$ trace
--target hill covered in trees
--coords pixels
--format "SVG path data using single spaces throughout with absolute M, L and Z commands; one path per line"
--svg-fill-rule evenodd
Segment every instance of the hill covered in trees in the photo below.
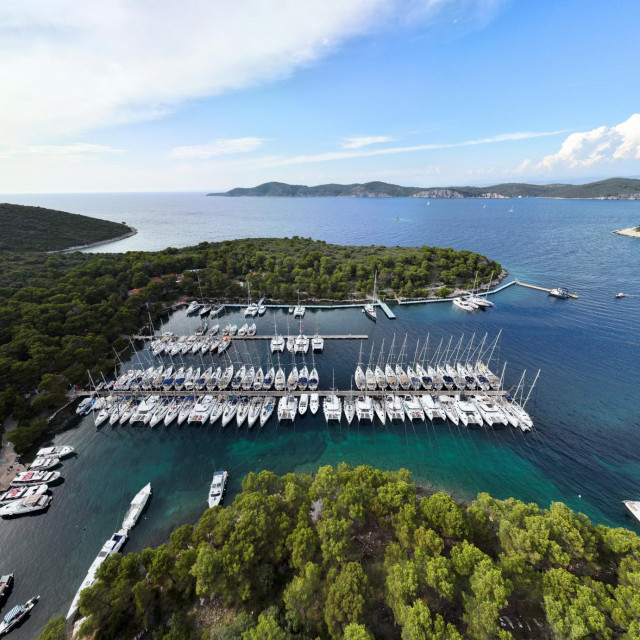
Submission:
M 265 183 L 253 188 L 236 188 L 224 193 L 214 193 L 206 194 L 230 197 L 389 197 L 467 198 L 492 197 L 521 197 L 631 199 L 640 199 L 640 180 L 623 178 L 614 178 L 580 185 L 564 184 L 539 185 L 520 183 L 505 183 L 485 187 L 457 186 L 442 188 L 405 187 L 382 182 L 343 185 L 337 184 L 318 185 L 313 187 L 275 182 Z
M 126 225 L 96 218 L 39 207 L 0 203 L 0 252 L 55 251 L 91 244 L 105 242 L 133 232 L 132 228 Z
M 205 297 L 231 301 L 246 301 L 248 281 L 254 294 L 289 302 L 296 301 L 298 288 L 302 299 L 317 297 L 347 299 L 354 295 L 362 298 L 372 291 L 375 270 L 384 295 L 423 295 L 433 286 L 472 283 L 476 272 L 483 281 L 500 273 L 502 265 L 473 252 L 433 247 L 362 247 L 334 245 L 297 237 L 280 239 L 250 239 L 210 243 L 180 249 L 170 248 L 157 252 L 129 252 L 125 254 L 101 254 L 79 253 L 48 255 L 30 252 L 18 253 L 0 252 L 0 422 L 11 416 L 21 425 L 7 436 L 19 454 L 25 451 L 48 427 L 42 418 L 61 406 L 70 387 L 87 380 L 87 369 L 95 379 L 112 377 L 116 365 L 114 349 L 122 352 L 129 344 L 121 335 L 138 333 L 150 316 L 157 320 L 165 306 L 182 297 Z
M 195 526 L 186 524 L 172 533 L 167 544 L 107 559 L 98 571 L 99 581 L 81 594 L 80 611 L 86 618 L 79 637 L 101 640 L 129 639 L 146 629 L 145 637 L 161 640 L 374 640 L 474 640 L 524 638 L 600 639 L 640 637 L 640 537 L 626 529 L 592 525 L 587 517 L 558 502 L 545 509 L 513 499 L 500 501 L 482 492 L 468 508 L 442 492 L 426 496 L 412 483 L 409 471 L 384 472 L 364 465 L 355 468 L 341 463 L 336 469 L 322 466 L 314 476 L 291 473 L 281 477 L 266 471 L 244 477 L 242 491 L 229 506 L 208 509 Z M 64 618 L 52 620 L 39 640 L 62 640 Z

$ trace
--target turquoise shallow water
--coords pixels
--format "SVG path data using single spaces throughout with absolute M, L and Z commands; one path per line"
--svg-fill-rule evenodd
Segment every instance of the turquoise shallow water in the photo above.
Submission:
M 495 297 L 496 309 L 467 315 L 446 304 L 394 308 L 397 321 L 380 317 L 375 325 L 357 310 L 308 313 L 304 322 L 306 332 L 363 333 L 371 337 L 363 346 L 367 358 L 372 341 L 376 352 L 384 338 L 386 350 L 394 333 L 399 341 L 408 333 L 408 353 L 429 334 L 433 347 L 443 338 L 504 332 L 495 358 L 507 364 L 507 383 L 514 384 L 522 370 L 543 372 L 530 404 L 536 421 L 536 432 L 465 430 L 446 425 L 394 427 L 326 427 L 322 418 L 308 416 L 285 428 L 271 421 L 262 432 L 213 427 L 176 429 L 95 428 L 87 418 L 54 438 L 55 443 L 72 443 L 79 453 L 62 466 L 65 483 L 55 489 L 53 504 L 46 515 L 0 522 L 0 572 L 16 572 L 16 584 L 9 605 L 39 593 L 43 596 L 31 619 L 11 637 L 32 638 L 50 616 L 65 612 L 80 581 L 104 541 L 120 523 L 129 500 L 149 480 L 155 495 L 125 548 L 135 550 L 162 542 L 179 523 L 194 522 L 203 510 L 212 470 L 225 467 L 231 474 L 229 500 L 239 488 L 241 476 L 251 470 L 312 471 L 322 464 L 365 463 L 387 468 L 409 467 L 418 481 L 443 487 L 460 499 L 469 499 L 479 491 L 546 503 L 560 499 L 601 523 L 634 527 L 620 500 L 640 497 L 639 413 L 640 241 L 611 235 L 610 230 L 640 223 L 640 205 L 632 202 L 561 201 L 451 201 L 331 199 L 285 200 L 207 198 L 198 194 L 114 194 L 107 195 L 6 197 L 11 202 L 42 205 L 127 222 L 138 228 L 139 235 L 100 250 L 152 249 L 241 236 L 305 235 L 336 242 L 363 244 L 432 244 L 477 250 L 502 262 L 515 278 L 545 286 L 567 285 L 580 294 L 579 300 L 557 301 L 539 292 L 513 286 Z M 349 377 L 358 359 L 359 342 L 330 342 L 316 360 L 323 386 L 349 387 Z M 178 332 L 187 331 L 189 321 L 182 311 L 172 318 L 169 326 Z M 269 332 L 274 324 L 271 312 L 258 321 Z M 286 313 L 275 312 L 280 331 L 286 331 Z M 251 356 L 264 362 L 265 352 L 252 345 Z M 613 300 L 618 290 L 630 294 L 626 300 Z

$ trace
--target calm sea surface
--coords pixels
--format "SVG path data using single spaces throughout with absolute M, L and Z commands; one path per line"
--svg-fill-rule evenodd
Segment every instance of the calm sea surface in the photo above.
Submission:
M 529 379 L 541 368 L 541 377 L 528 406 L 535 418 L 536 430 L 528 435 L 509 429 L 471 431 L 441 424 L 385 428 L 378 426 L 326 427 L 321 413 L 297 420 L 293 426 L 278 426 L 272 419 L 263 430 L 160 427 L 155 429 L 105 426 L 97 431 L 89 418 L 53 438 L 54 444 L 73 444 L 78 454 L 63 464 L 64 483 L 55 489 L 53 503 L 45 515 L 0 522 L 0 573 L 15 572 L 17 582 L 7 607 L 39 593 L 42 597 L 32 616 L 12 638 L 34 638 L 49 617 L 66 612 L 73 595 L 102 544 L 119 525 L 131 498 L 149 480 L 155 492 L 144 517 L 134 530 L 125 549 L 134 551 L 162 542 L 176 525 L 196 521 L 204 508 L 212 470 L 226 468 L 231 474 L 228 500 L 239 490 L 241 477 L 251 470 L 312 471 L 325 464 L 366 463 L 386 469 L 409 468 L 419 482 L 440 486 L 461 499 L 470 499 L 479 491 L 546 504 L 559 499 L 601 523 L 640 529 L 626 514 L 622 499 L 640 499 L 640 240 L 612 235 L 611 230 L 640 224 L 640 203 L 522 199 L 513 201 L 381 199 L 228 199 L 192 194 L 97 194 L 81 195 L 4 196 L 8 202 L 44 206 L 127 223 L 139 229 L 135 237 L 97 249 L 101 251 L 153 250 L 232 238 L 299 235 L 343 244 L 434 245 L 473 250 L 500 261 L 519 280 L 548 287 L 564 285 L 580 294 L 579 300 L 557 301 L 537 291 L 514 286 L 494 296 L 495 309 L 466 315 L 445 304 L 395 307 L 396 322 L 381 315 L 374 324 L 358 310 L 308 312 L 304 322 L 306 332 L 368 334 L 363 356 L 367 361 L 373 343 L 374 361 L 384 339 L 386 352 L 395 333 L 397 349 L 406 334 L 409 356 L 430 333 L 430 349 L 450 337 L 503 333 L 494 359 L 507 364 L 507 384 L 515 384 L 525 368 Z M 360 346 L 356 341 L 327 342 L 325 352 L 316 358 L 322 387 L 348 388 Z M 271 331 L 276 318 L 280 332 L 286 332 L 288 315 L 279 310 L 258 320 L 258 334 Z M 177 334 L 192 330 L 197 322 L 180 311 L 168 323 Z M 238 349 L 242 358 L 266 362 L 266 343 Z M 239 314 L 230 314 L 222 322 L 241 320 Z M 630 295 L 624 300 L 613 299 L 620 290 Z

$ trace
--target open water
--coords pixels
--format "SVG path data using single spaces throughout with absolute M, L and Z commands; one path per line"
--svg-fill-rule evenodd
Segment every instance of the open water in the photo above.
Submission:
M 30 618 L 12 637 L 33 638 L 51 616 L 66 613 L 73 595 L 102 544 L 120 524 L 130 499 L 147 482 L 152 482 L 154 497 L 124 549 L 136 551 L 162 542 L 177 525 L 195 522 L 205 507 L 212 470 L 226 468 L 231 475 L 227 501 L 239 490 L 242 476 L 251 471 L 312 471 L 325 464 L 366 463 L 386 469 L 409 468 L 418 482 L 443 488 L 459 499 L 470 499 L 481 490 L 500 498 L 511 496 L 545 505 L 558 499 L 589 515 L 596 522 L 640 530 L 621 504 L 622 499 L 640 499 L 640 240 L 612 235 L 611 230 L 640 224 L 640 203 L 618 201 L 508 200 L 326 199 L 228 199 L 192 194 L 95 194 L 79 195 L 6 196 L 9 202 L 38 205 L 129 223 L 140 231 L 135 237 L 96 249 L 100 251 L 151 250 L 245 236 L 306 236 L 345 244 L 434 245 L 479 251 L 499 261 L 520 281 L 550 287 L 565 285 L 580 295 L 579 300 L 554 300 L 541 292 L 514 286 L 494 296 L 495 309 L 466 315 L 445 304 L 393 307 L 399 319 L 390 322 L 381 312 L 375 324 L 357 310 L 307 312 L 304 332 L 368 334 L 363 359 L 368 360 L 372 342 L 376 355 L 384 338 L 386 351 L 395 333 L 397 350 L 406 333 L 409 356 L 429 332 L 431 351 L 442 338 L 503 333 L 494 358 L 507 364 L 507 384 L 515 384 L 525 368 L 529 379 L 541 368 L 540 380 L 528 406 L 535 418 L 536 430 L 528 435 L 512 430 L 468 430 L 440 424 L 385 428 L 378 426 L 326 427 L 322 413 L 296 420 L 293 426 L 279 426 L 273 418 L 262 431 L 219 427 L 99 428 L 86 418 L 55 437 L 53 443 L 75 445 L 78 455 L 63 463 L 64 484 L 54 489 L 54 499 L 47 514 L 0 522 L 0 573 L 15 572 L 17 582 L 5 609 L 38 593 L 43 597 Z M 348 388 L 360 347 L 357 341 L 327 341 L 324 353 L 316 357 L 322 387 Z M 286 332 L 288 314 L 272 311 L 258 321 L 258 334 L 272 331 L 274 315 L 280 332 Z M 169 323 L 180 334 L 197 323 L 179 311 Z M 248 347 L 253 360 L 266 361 L 266 343 Z M 240 321 L 240 314 L 230 314 L 220 322 Z M 619 290 L 629 294 L 625 300 L 613 299 Z

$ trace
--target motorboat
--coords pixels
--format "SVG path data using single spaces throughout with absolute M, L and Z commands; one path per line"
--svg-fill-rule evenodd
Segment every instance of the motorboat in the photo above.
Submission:
M 477 307 L 463 298 L 457 297 L 452 300 L 453 306 L 461 310 L 469 312 L 476 311 Z
M 81 401 L 76 409 L 76 414 L 83 415 L 84 413 L 96 400 L 92 397 L 86 397 Z
M 300 416 L 304 416 L 309 407 L 309 396 L 307 393 L 303 393 L 299 398 L 298 411 Z
M 239 401 L 236 413 L 236 420 L 237 428 L 240 428 L 244 423 L 248 415 L 250 406 L 250 397 L 242 396 Z
M 258 312 L 259 316 L 263 316 L 266 312 L 267 309 L 265 305 L 264 304 L 260 304 L 258 307 Z
M 220 324 L 216 324 L 210 329 L 209 334 L 214 336 L 218 334 L 220 328 Z
M 0 635 L 4 635 L 7 634 L 29 615 L 31 611 L 39 601 L 39 594 L 22 605 L 16 605 L 6 614 L 0 623 Z
M 190 304 L 187 309 L 187 315 L 191 315 L 196 313 L 195 312 L 201 307 L 201 304 L 194 300 Z
M 122 529 L 128 533 L 136 524 L 150 497 L 152 491 L 150 482 L 137 493 L 132 501 L 123 521 Z
M 262 408 L 265 398 L 260 396 L 256 396 L 251 398 L 247 420 L 248 428 L 251 429 L 260 417 Z
M 615 295 L 616 300 L 622 298 L 627 297 L 627 294 L 621 292 Z
M 8 596 L 12 588 L 14 580 L 14 574 L 9 574 L 0 576 L 0 605 L 4 604 L 4 601 Z
M 415 396 L 408 394 L 404 396 L 403 403 L 404 408 L 406 415 L 410 421 L 419 420 L 424 420 L 424 414 L 421 403 Z
M 198 312 L 200 317 L 202 318 L 208 315 L 211 311 L 213 307 L 213 305 L 208 303 L 202 306 Z
M 568 299 L 571 295 L 568 289 L 564 287 L 556 287 L 558 288 L 551 289 L 548 293 L 549 296 L 560 299 Z
M 355 410 L 359 422 L 367 421 L 369 422 L 373 422 L 374 414 L 374 407 L 372 397 L 364 395 L 366 396 L 358 396 L 355 401 Z
M 60 463 L 60 458 L 52 457 L 39 457 L 34 458 L 33 462 L 29 465 L 29 469 L 33 471 L 42 471 L 54 468 L 56 466 Z
M 116 532 L 105 542 L 97 556 L 92 563 L 86 576 L 76 594 L 67 615 L 67 620 L 72 620 L 77 615 L 81 592 L 85 589 L 90 587 L 97 581 L 96 574 L 100 566 L 105 560 L 121 550 L 127 540 L 128 532 L 124 528 Z
M 60 471 L 26 471 L 17 475 L 10 483 L 10 487 L 15 487 L 30 486 L 44 484 L 49 485 L 58 480 L 61 476 Z
M 286 395 L 281 397 L 278 403 L 278 418 L 279 422 L 285 420 L 294 421 L 297 412 L 298 402 L 296 397 L 291 395 Z
M 2 505 L 12 501 L 26 498 L 38 493 L 46 493 L 49 487 L 45 484 L 38 485 L 24 486 L 11 488 L 0 495 L 0 505 Z
M 624 505 L 635 518 L 640 521 L 640 502 L 638 501 L 624 500 L 623 503 Z
M 211 508 L 220 505 L 223 499 L 228 479 L 228 475 L 227 471 L 221 471 L 217 472 L 214 472 L 208 496 L 208 507 Z
M 319 398 L 319 394 L 315 393 L 311 393 L 309 401 L 309 410 L 313 416 L 316 414 L 319 408 L 320 403 Z
M 405 421 L 404 403 L 397 395 L 387 394 L 385 398 L 385 404 L 387 415 L 390 421 L 399 420 Z
M 19 500 L 14 500 L 0 507 L 0 516 L 6 518 L 37 513 L 47 509 L 52 499 L 51 495 L 44 493 L 35 493 Z
M 262 428 L 272 415 L 275 408 L 275 399 L 271 396 L 267 396 L 262 406 L 260 416 L 260 427 Z

